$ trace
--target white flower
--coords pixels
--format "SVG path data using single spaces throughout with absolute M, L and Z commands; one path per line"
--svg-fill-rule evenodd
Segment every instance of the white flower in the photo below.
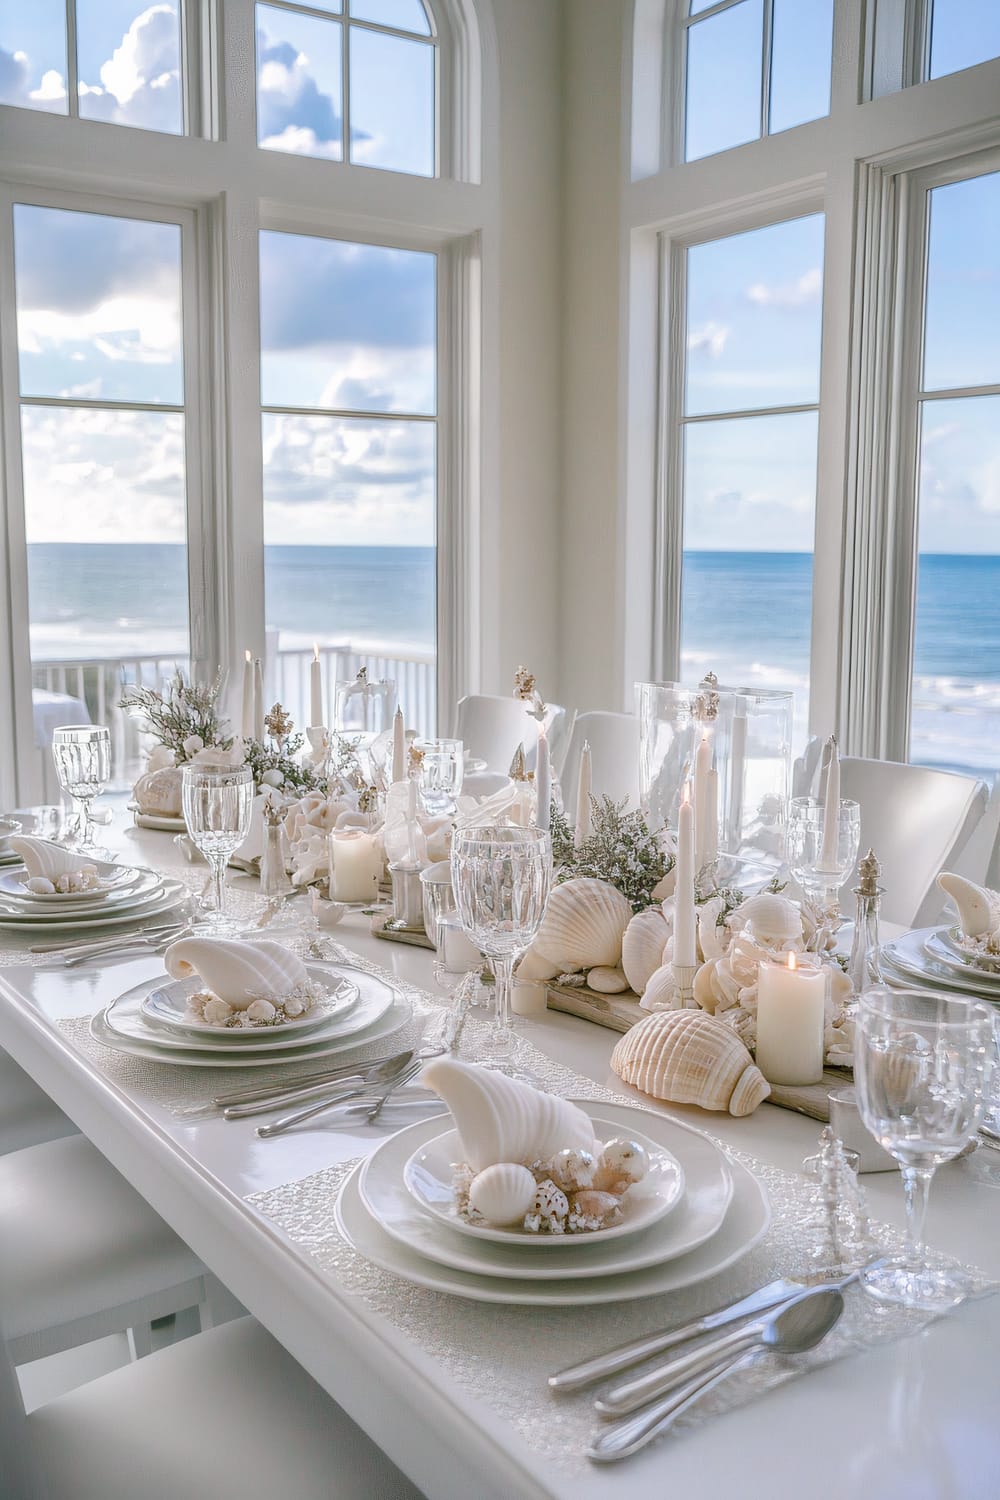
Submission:
M 186 738 L 182 743 L 182 748 L 187 756 L 192 756 L 196 754 L 204 748 L 204 741 L 199 735 L 195 734 Z
M 165 745 L 158 744 L 150 751 L 147 761 L 147 770 L 151 773 L 163 769 L 174 767 L 176 759 L 174 751 Z
M 280 787 L 283 783 L 284 778 L 282 772 L 276 769 L 269 769 L 263 773 L 261 780 L 261 784 L 273 787 Z

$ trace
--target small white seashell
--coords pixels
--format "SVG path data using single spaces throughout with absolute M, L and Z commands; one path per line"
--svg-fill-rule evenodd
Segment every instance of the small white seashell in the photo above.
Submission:
M 599 993 L 610 994 L 624 993 L 628 988 L 628 982 L 622 970 L 616 968 L 596 967 L 589 970 L 587 977 L 587 983 L 589 988 Z
M 938 885 L 953 901 L 958 913 L 959 924 L 964 935 L 973 939 L 987 937 L 1000 927 L 1000 915 L 993 893 L 960 875 L 946 871 L 940 873 L 937 878 Z M 10 844 L 14 845 L 16 841 L 12 839 Z
M 264 1022 L 273 1020 L 276 1013 L 276 1008 L 271 1002 L 265 999 L 256 999 L 247 1007 L 246 1014 L 251 1021 Z
M 233 1013 L 232 1009 L 224 1000 L 214 997 L 205 1002 L 202 1008 L 202 1014 L 206 1023 L 212 1025 L 224 1025 L 229 1019 Z
M 701 1011 L 679 1010 L 654 1013 L 625 1033 L 610 1057 L 612 1069 L 625 1081 L 656 1098 L 682 1103 L 692 1103 L 709 1110 L 727 1110 L 735 1116 L 750 1114 L 772 1090 L 734 1030 Z
M 533 1221 L 537 1219 L 539 1228 L 551 1233 L 564 1233 L 569 1212 L 569 1201 L 566 1194 L 550 1179 L 545 1179 L 535 1188 L 534 1199 L 527 1217 Z
M 36 894 L 54 894 L 56 891 L 56 887 L 53 881 L 43 876 L 34 876 L 25 881 L 26 889 Z
M 621 960 L 623 935 L 632 915 L 628 900 L 609 883 L 588 877 L 569 879 L 551 890 L 542 921 L 531 950 L 565 969 L 598 966 L 616 967 Z
M 303 1014 L 307 1008 L 303 1000 L 297 997 L 288 997 L 284 1003 L 284 1009 L 287 1016 L 293 1018 Z
M 604 1144 L 601 1155 L 601 1168 L 607 1170 L 617 1180 L 624 1179 L 631 1183 L 637 1183 L 647 1175 L 649 1168 L 648 1153 L 640 1143 L 623 1138 L 614 1138 Z
M 637 994 L 642 995 L 650 977 L 662 964 L 664 950 L 673 928 L 660 906 L 654 906 L 632 917 L 624 933 L 622 941 L 622 967 L 631 989 Z
M 535 1179 L 528 1167 L 513 1163 L 495 1163 L 476 1175 L 468 1186 L 468 1204 L 489 1223 L 501 1226 L 519 1223 L 534 1205 L 536 1193 Z
M 621 1198 L 609 1192 L 596 1189 L 586 1189 L 575 1194 L 570 1198 L 567 1226 L 571 1232 L 594 1231 L 611 1227 L 622 1220 Z
M 791 900 L 776 893 L 763 892 L 745 900 L 730 917 L 730 925 L 734 931 L 747 926 L 756 941 L 771 948 L 779 947 L 787 943 L 800 943 L 802 939 L 802 919 L 798 908 Z
M 586 1113 L 570 1102 L 492 1070 L 482 1069 L 448 1057 L 432 1058 L 423 1068 L 422 1081 L 442 1097 L 452 1113 L 463 1147 L 464 1157 L 477 1172 L 495 1163 L 518 1162 L 523 1164 L 547 1159 L 562 1148 L 594 1149 L 593 1127 Z
M 568 1192 L 577 1191 L 588 1188 L 593 1184 L 597 1166 L 597 1159 L 592 1151 L 566 1148 L 558 1152 L 549 1160 L 548 1167 L 549 1175 L 558 1187 Z

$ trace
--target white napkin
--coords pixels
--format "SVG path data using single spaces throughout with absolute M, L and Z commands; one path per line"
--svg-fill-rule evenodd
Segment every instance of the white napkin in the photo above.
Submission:
M 477 1172 L 495 1163 L 521 1163 L 545 1159 L 565 1148 L 596 1151 L 593 1127 L 585 1112 L 567 1100 L 491 1070 L 443 1057 L 430 1060 L 423 1069 L 422 1081 L 442 1098 L 452 1113 L 469 1165 Z
M 18 835 L 10 837 L 9 846 L 23 859 L 29 878 L 44 878 L 54 882 L 58 876 L 79 871 L 88 862 L 76 851 L 71 851 L 49 841 L 25 835 Z
M 185 979 L 197 975 L 205 987 L 235 1010 L 245 1010 L 255 998 L 281 999 L 309 981 L 305 967 L 297 956 L 275 941 L 267 940 L 250 942 L 233 939 L 190 937 L 176 940 L 164 952 L 164 966 L 174 979 Z

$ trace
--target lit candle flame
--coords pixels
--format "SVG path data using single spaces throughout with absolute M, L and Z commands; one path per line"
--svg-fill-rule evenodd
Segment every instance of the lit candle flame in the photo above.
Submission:
M 684 785 L 682 804 L 685 805 L 690 805 L 691 795 L 691 790 L 690 783 L 688 780 Z
M 252 653 L 248 648 L 245 652 L 245 658 L 247 663 L 250 663 L 252 660 Z
M 320 658 L 320 653 L 318 643 L 314 641 L 314 661 L 319 662 Z
M 797 963 L 796 954 L 793 952 L 789 952 L 787 962 L 788 971 L 795 971 L 797 968 Z

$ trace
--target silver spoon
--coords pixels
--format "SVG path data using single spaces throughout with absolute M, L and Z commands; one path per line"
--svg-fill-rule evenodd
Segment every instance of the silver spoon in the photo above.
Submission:
M 610 1425 L 596 1436 L 586 1454 L 593 1462 L 610 1463 L 629 1456 L 669 1430 L 680 1415 L 721 1381 L 753 1361 L 761 1350 L 788 1355 L 804 1352 L 819 1343 L 838 1321 L 844 1306 L 843 1294 L 834 1290 L 816 1290 L 805 1294 L 768 1320 L 742 1332 L 743 1345 L 717 1358 L 708 1369 L 695 1374 L 643 1409 Z

